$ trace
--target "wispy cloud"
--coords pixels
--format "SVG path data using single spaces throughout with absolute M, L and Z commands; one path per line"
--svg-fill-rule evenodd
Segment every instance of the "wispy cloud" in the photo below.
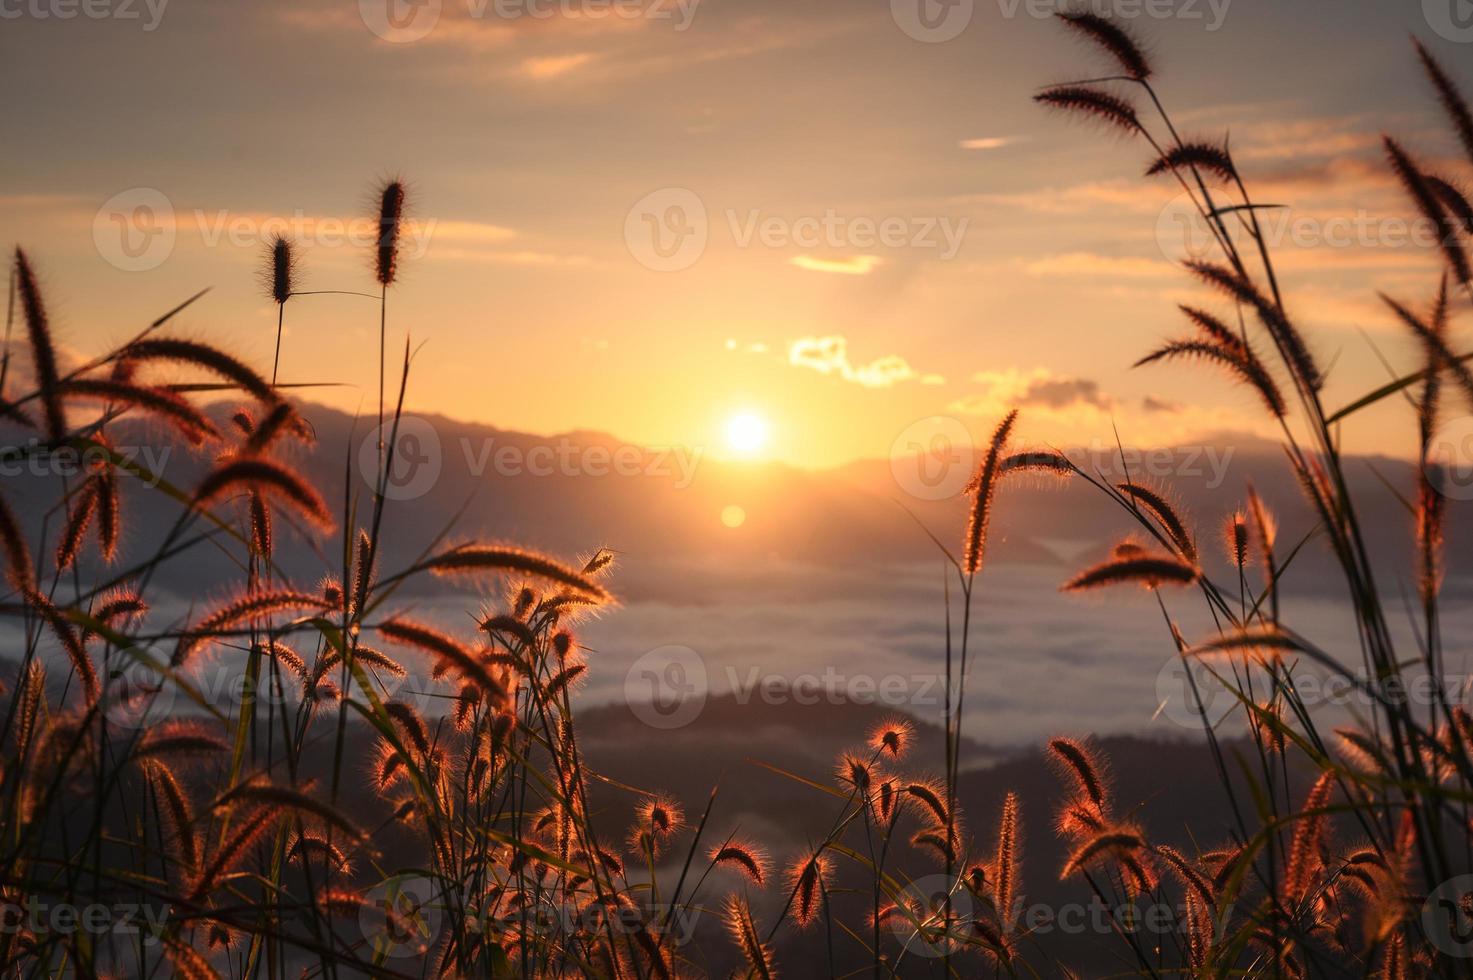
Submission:
M 807 368 L 867 387 L 882 388 L 917 378 L 917 373 L 906 360 L 898 355 L 887 355 L 857 366 L 849 358 L 846 337 L 836 335 L 824 337 L 803 337 L 792 342 L 789 349 L 789 363 L 795 366 Z
M 960 148 L 970 150 L 988 150 L 997 149 L 1023 142 L 1023 138 L 1015 137 L 980 137 L 961 140 L 958 144 Z
M 790 259 L 790 263 L 796 267 L 811 271 L 848 275 L 867 275 L 883 262 L 882 258 L 872 255 L 861 255 L 838 259 L 824 259 L 806 255 L 799 255 Z
M 574 54 L 526 58 L 521 64 L 520 73 L 526 77 L 537 80 L 557 78 L 582 67 L 592 61 L 594 57 L 591 53 L 576 53 Z

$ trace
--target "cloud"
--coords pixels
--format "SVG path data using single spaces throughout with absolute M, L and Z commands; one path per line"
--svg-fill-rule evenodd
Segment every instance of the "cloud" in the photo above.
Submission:
M 822 259 L 806 255 L 798 255 L 789 260 L 796 267 L 811 271 L 848 275 L 866 275 L 882 263 L 882 258 L 872 255 L 860 255 L 842 259 Z
M 520 72 L 523 76 L 537 80 L 552 79 L 573 71 L 590 62 L 594 56 L 588 52 L 556 56 L 532 57 L 523 60 L 520 66 Z
M 960 148 L 971 150 L 990 150 L 1012 145 L 1024 141 L 1020 138 L 1010 137 L 982 137 L 961 140 L 958 144 Z
M 847 349 L 847 339 L 841 336 L 799 338 L 791 343 L 789 351 L 789 363 L 794 366 L 809 368 L 825 375 L 836 375 L 846 381 L 853 382 L 865 387 L 882 388 L 917 378 L 917 374 L 904 358 L 897 355 L 886 355 L 862 365 L 855 365 L 850 360 Z
M 1055 374 L 1042 367 L 1027 373 L 1011 368 L 1005 371 L 980 372 L 970 379 L 983 389 L 964 396 L 953 403 L 952 408 L 967 414 L 986 415 L 995 414 L 1006 407 L 1042 409 L 1054 413 L 1066 413 L 1081 409 L 1090 413 L 1107 412 L 1115 406 L 1114 400 L 1102 392 L 1097 381 Z
M 1111 401 L 1101 394 L 1098 382 L 1090 379 L 1079 379 L 1063 377 L 1035 379 L 1022 395 L 1021 403 L 1060 408 L 1079 402 L 1099 407 L 1109 407 Z

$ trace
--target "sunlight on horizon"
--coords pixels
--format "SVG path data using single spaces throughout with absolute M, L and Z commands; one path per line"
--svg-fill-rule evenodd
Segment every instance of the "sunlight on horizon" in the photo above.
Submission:
M 769 438 L 769 428 L 765 419 L 749 410 L 733 415 L 728 421 L 725 430 L 725 439 L 727 447 L 735 453 L 745 457 L 755 457 L 767 446 Z

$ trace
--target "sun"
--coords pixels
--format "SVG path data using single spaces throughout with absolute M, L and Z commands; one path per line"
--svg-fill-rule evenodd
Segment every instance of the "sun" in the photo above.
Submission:
M 731 417 L 726 424 L 725 435 L 728 448 L 739 454 L 749 456 L 757 454 L 765 447 L 768 441 L 768 424 L 762 417 L 750 412 L 741 412 Z

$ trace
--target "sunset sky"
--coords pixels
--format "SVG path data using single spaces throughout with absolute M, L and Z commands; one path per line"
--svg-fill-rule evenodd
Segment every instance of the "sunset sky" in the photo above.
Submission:
M 365 233 L 375 180 L 403 175 L 417 225 L 389 305 L 391 337 L 423 342 L 407 399 L 411 408 L 538 433 L 594 428 L 637 443 L 703 445 L 721 452 L 733 416 L 759 419 L 777 459 L 815 468 L 885 454 L 915 420 L 952 414 L 984 433 L 1007 405 L 1021 405 L 1031 438 L 1069 444 L 1112 440 L 1111 420 L 1132 444 L 1171 443 L 1263 426 L 1252 396 L 1201 370 L 1128 367 L 1154 342 L 1179 330 L 1173 304 L 1197 294 L 1172 261 L 1186 255 L 1169 185 L 1144 179 L 1145 149 L 1039 110 L 1029 98 L 1043 83 L 1102 74 L 1102 62 L 1040 15 L 1052 7 L 1024 0 L 960 0 L 965 23 L 951 40 L 920 40 L 904 31 L 909 1 L 661 0 L 631 17 L 579 0 L 448 0 L 398 11 L 434 21 L 417 41 L 383 28 L 384 0 L 99 2 L 105 19 L 37 17 L 15 2 L 0 20 L 0 75 L 8 91 L 0 227 L 34 254 L 61 341 L 75 353 L 97 352 L 205 285 L 214 292 L 182 320 L 186 333 L 223 342 L 269 366 L 276 312 L 255 281 L 266 236 L 279 229 L 303 241 L 304 289 L 373 289 Z M 1399 369 L 1414 367 L 1412 346 L 1378 305 L 1376 288 L 1422 303 L 1436 287 L 1437 256 L 1405 241 L 1408 207 L 1380 164 L 1378 132 L 1395 131 L 1430 162 L 1453 151 L 1405 37 L 1414 31 L 1457 72 L 1467 67 L 1473 40 L 1436 18 L 1438 2 L 1180 0 L 1172 17 L 1131 20 L 1157 57 L 1164 96 L 1188 132 L 1230 138 L 1257 200 L 1291 206 L 1274 220 L 1289 306 L 1332 371 L 1326 403 L 1333 408 L 1388 378 L 1372 343 Z M 282 380 L 342 383 L 313 397 L 373 413 L 378 307 L 356 296 L 310 296 L 287 305 Z M 705 250 L 663 258 L 651 249 L 646 213 L 663 221 L 677 203 L 704 225 Z M 1393 453 L 1410 446 L 1411 414 L 1393 404 L 1347 431 L 1351 446 Z

